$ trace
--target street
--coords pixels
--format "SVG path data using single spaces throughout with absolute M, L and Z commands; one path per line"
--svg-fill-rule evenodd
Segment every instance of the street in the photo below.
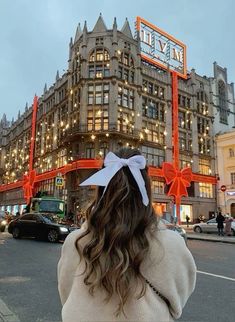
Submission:
M 56 266 L 60 255 L 61 244 L 51 244 L 46 242 L 27 239 L 15 240 L 7 233 L 0 233 L 0 295 L 1 299 L 7 306 L 18 318 L 22 322 L 57 322 L 61 321 L 60 312 L 61 308 L 57 290 Z M 201 241 L 189 240 L 188 245 L 194 256 L 197 266 L 198 272 L 196 289 L 185 307 L 183 315 L 179 321 L 190 322 L 230 322 L 234 321 L 235 294 L 235 272 L 234 268 L 235 248 L 232 244 L 215 243 L 206 241 Z

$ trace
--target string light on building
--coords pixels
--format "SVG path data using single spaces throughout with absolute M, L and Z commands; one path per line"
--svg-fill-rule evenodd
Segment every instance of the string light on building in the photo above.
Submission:
M 91 137 L 92 140 L 95 140 L 96 136 L 92 134 Z

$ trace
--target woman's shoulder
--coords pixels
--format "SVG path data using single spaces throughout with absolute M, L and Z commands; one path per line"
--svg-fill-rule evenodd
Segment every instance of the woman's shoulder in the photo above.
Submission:
M 63 248 L 67 248 L 73 246 L 71 245 L 75 246 L 75 243 L 82 234 L 86 231 L 87 225 L 84 223 L 81 227 L 81 228 L 75 230 L 69 234 L 66 238 L 64 243 Z

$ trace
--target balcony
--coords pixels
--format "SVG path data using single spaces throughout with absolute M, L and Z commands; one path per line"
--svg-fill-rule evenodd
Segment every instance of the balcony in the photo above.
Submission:
M 84 124 L 78 125 L 74 127 L 69 131 L 68 132 L 66 138 L 66 142 L 73 140 L 82 135 L 82 136 L 97 135 L 101 135 L 114 134 L 130 139 L 130 138 L 138 140 L 140 139 L 140 131 L 129 127 L 126 126 L 128 125 L 120 125 L 120 129 L 118 129 L 117 123 L 109 124 L 107 129 L 97 129 L 98 125 L 97 128 L 95 125 L 91 126 L 88 127 L 87 124 Z

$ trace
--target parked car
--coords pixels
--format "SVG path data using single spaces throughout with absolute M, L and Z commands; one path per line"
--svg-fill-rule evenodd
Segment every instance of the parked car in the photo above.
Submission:
M 180 234 L 180 236 L 184 238 L 186 244 L 187 242 L 187 236 L 186 232 L 180 225 L 171 223 L 165 219 L 161 218 L 161 221 L 165 224 L 168 229 L 175 231 Z
M 7 225 L 7 221 L 5 217 L 5 213 L 4 211 L 0 211 L 0 231 L 3 232 L 4 232 Z
M 60 240 L 64 240 L 70 232 L 76 228 L 60 223 L 60 218 L 51 214 L 37 213 L 28 213 L 10 222 L 8 228 L 8 232 L 13 235 L 14 238 L 29 237 L 34 237 L 38 239 L 46 239 L 50 242 L 56 242 Z
M 217 225 L 216 218 L 213 218 L 211 219 L 204 223 L 205 222 L 198 223 L 193 225 L 193 228 L 194 232 L 199 233 L 217 233 L 218 231 Z M 231 227 L 232 233 L 235 237 L 235 221 L 233 221 Z M 225 224 L 224 225 L 225 227 Z

